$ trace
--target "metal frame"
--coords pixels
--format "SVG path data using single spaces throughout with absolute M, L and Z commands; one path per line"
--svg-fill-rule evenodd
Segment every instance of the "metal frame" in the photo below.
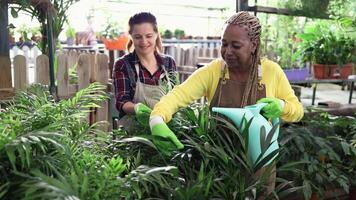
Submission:
M 352 103 L 352 99 L 354 87 L 354 83 L 356 82 L 356 79 L 309 79 L 311 80 L 295 81 L 290 81 L 291 84 L 297 84 L 295 85 L 302 84 L 313 84 L 312 87 L 313 87 L 312 100 L 312 105 L 316 104 L 315 103 L 315 100 L 317 85 L 321 83 L 351 83 L 350 88 L 349 99 L 348 103 L 350 104 Z
M 257 12 L 264 13 L 274 14 L 283 15 L 302 16 L 304 15 L 296 15 L 288 9 L 283 9 L 271 7 L 260 6 L 254 5 L 256 6 L 249 6 L 248 4 L 248 0 L 236 0 L 236 12 L 241 11 L 249 11 L 254 12 L 255 16 L 257 13 Z M 317 18 L 326 19 L 330 19 L 327 17 L 319 17 Z M 257 1 L 258 0 L 255 0 L 255 4 Z

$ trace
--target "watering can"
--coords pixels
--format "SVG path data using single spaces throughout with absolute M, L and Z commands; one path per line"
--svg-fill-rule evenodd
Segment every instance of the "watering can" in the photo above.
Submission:
M 271 123 L 264 117 L 260 113 L 261 109 L 268 103 L 258 103 L 258 104 L 246 106 L 243 108 L 236 108 L 214 107 L 213 106 L 212 111 L 222 114 L 232 120 L 236 127 L 241 127 L 241 130 L 244 130 L 244 126 L 246 126 L 246 123 L 243 123 L 245 117 L 247 123 L 251 118 L 252 120 L 248 130 L 249 137 L 248 146 L 249 155 L 254 164 L 258 164 L 256 162 L 261 153 L 260 137 L 261 135 L 261 127 L 264 126 L 266 133 L 266 139 L 270 131 L 275 125 L 279 123 L 279 118 L 274 118 Z M 279 125 L 275 131 L 271 141 L 271 144 L 263 155 L 262 159 L 275 150 L 279 148 L 277 140 L 279 132 Z M 274 159 L 272 159 L 266 164 L 268 164 Z

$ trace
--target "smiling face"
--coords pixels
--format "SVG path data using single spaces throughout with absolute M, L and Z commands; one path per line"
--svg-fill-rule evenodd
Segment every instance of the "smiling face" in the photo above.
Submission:
M 236 25 L 232 24 L 227 24 L 224 28 L 222 39 L 221 54 L 227 65 L 231 68 L 248 69 L 252 62 L 252 53 L 254 53 L 256 48 L 256 42 L 252 42 L 248 35 L 247 29 L 243 26 Z
M 155 32 L 152 24 L 150 23 L 139 23 L 141 24 L 137 24 L 133 25 L 132 30 L 131 36 L 132 38 L 133 44 L 135 48 L 136 53 L 143 55 L 145 55 L 150 54 L 154 52 L 156 48 L 156 41 L 158 36 L 156 32 Z

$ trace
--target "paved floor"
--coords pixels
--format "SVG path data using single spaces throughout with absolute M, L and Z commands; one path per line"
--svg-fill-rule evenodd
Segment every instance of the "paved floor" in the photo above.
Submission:
M 336 84 L 322 83 L 324 84 L 318 84 L 317 87 L 315 101 L 315 105 L 318 105 L 318 102 L 331 101 L 343 104 L 348 104 L 350 91 L 348 90 L 341 90 L 341 86 Z M 311 106 L 312 102 L 312 95 L 313 89 L 310 87 L 302 87 L 301 94 L 301 102 L 302 102 L 304 106 Z M 356 104 L 356 89 L 353 93 L 352 104 Z

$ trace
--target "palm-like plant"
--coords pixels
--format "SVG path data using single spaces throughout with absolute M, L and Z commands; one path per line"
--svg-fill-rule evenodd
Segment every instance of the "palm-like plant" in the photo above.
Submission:
M 81 91 L 72 99 L 56 102 L 49 93 L 47 88 L 37 85 L 30 87 L 27 91 L 21 92 L 16 96 L 14 102 L 9 104 L 5 111 L 0 113 L 0 170 L 0 184 L 10 183 L 6 187 L 2 187 L 0 192 L 6 199 L 6 194 L 13 193 L 22 182 L 26 181 L 29 175 L 34 171 L 38 170 L 50 176 L 56 176 L 56 173 L 68 168 L 68 158 L 72 156 L 72 151 L 80 143 L 79 136 L 89 132 L 91 128 L 88 124 L 84 122 L 84 115 L 92 107 L 96 107 L 99 102 L 107 98 L 104 92 L 104 86 L 97 84 L 92 84 L 86 89 Z
M 158 191 L 151 190 L 142 197 L 159 197 L 165 199 L 208 199 L 212 198 L 223 199 L 255 199 L 259 196 L 264 195 L 265 188 L 267 180 L 272 168 L 268 167 L 261 176 L 256 176 L 256 172 L 269 162 L 267 161 L 273 157 L 279 152 L 275 152 L 264 159 L 261 158 L 255 165 L 249 158 L 248 153 L 248 127 L 251 122 L 247 122 L 246 129 L 240 131 L 230 122 L 218 116 L 210 116 L 207 105 L 198 104 L 195 104 L 176 113 L 169 125 L 172 129 L 185 145 L 185 149 L 170 156 L 165 155 L 158 152 L 153 143 L 150 142 L 151 136 L 144 132 L 129 139 L 131 133 L 126 133 L 121 136 L 117 142 L 116 147 L 117 151 L 121 153 L 125 152 L 126 157 L 135 158 L 131 161 L 136 168 L 138 165 L 159 166 L 177 166 L 179 171 L 177 176 L 169 178 L 167 185 L 161 187 Z M 291 183 L 284 179 L 278 179 L 282 183 L 277 192 L 282 192 L 288 185 L 291 193 L 297 189 L 290 187 Z M 262 155 L 271 142 L 268 138 L 266 141 L 262 141 L 263 150 Z

